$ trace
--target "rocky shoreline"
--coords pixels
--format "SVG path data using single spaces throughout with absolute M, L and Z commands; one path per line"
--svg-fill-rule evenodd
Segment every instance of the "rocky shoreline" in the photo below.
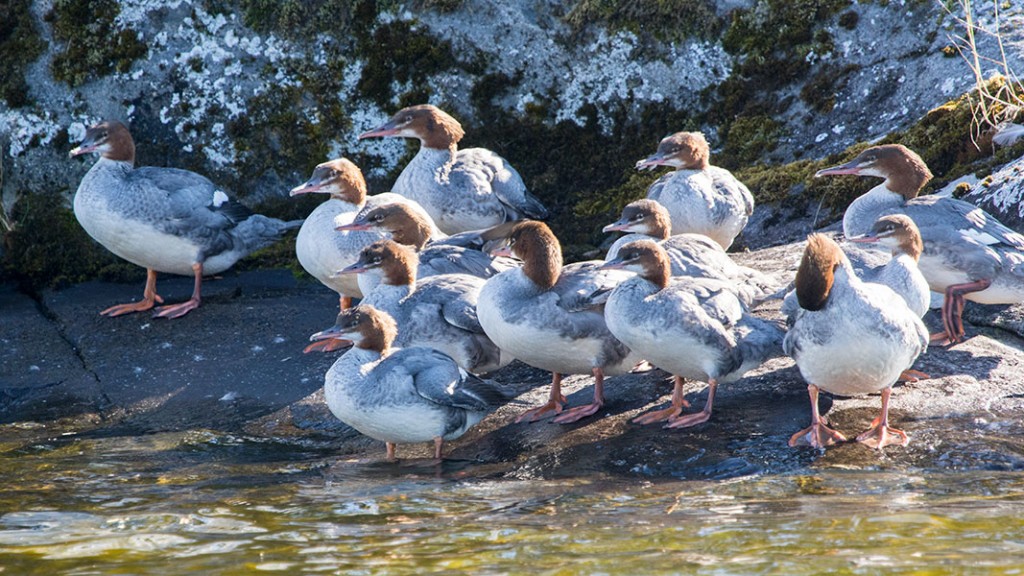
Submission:
M 301 354 L 307 335 L 331 325 L 336 304 L 334 293 L 311 281 L 299 281 L 287 270 L 230 272 L 208 283 L 201 309 L 181 319 L 166 322 L 141 314 L 109 319 L 97 313 L 112 303 L 135 300 L 142 285 L 95 281 L 41 294 L 37 301 L 9 285 L 0 286 L 0 307 L 5 311 L 0 331 L 0 425 L 21 430 L 17 442 L 69 433 L 132 436 L 164 431 L 211 430 L 290 442 L 314 442 L 340 457 L 383 460 L 383 446 L 359 435 L 332 417 L 322 400 L 323 375 L 336 357 L 330 354 Z M 516 362 L 491 376 L 524 392 L 461 439 L 447 445 L 447 457 L 511 477 L 552 477 L 595 474 L 687 478 L 718 478 L 799 471 L 809 466 L 1018 469 L 1024 466 L 1024 430 L 1020 416 L 1024 411 L 1024 339 L 1020 338 L 1024 308 L 967 305 L 967 341 L 950 349 L 932 348 L 914 366 L 933 378 L 896 387 L 892 399 L 892 420 L 912 437 L 910 446 L 877 452 L 853 443 L 823 451 L 788 448 L 786 441 L 809 420 L 805 383 L 789 358 L 774 359 L 735 384 L 721 387 L 711 422 L 688 430 L 672 430 L 629 423 L 638 413 L 667 402 L 672 380 L 661 370 L 623 375 L 606 381 L 608 403 L 602 414 L 567 427 L 550 423 L 514 424 L 517 412 L 544 399 L 549 375 Z M 821 405 L 836 428 L 850 434 L 863 430 L 878 411 L 878 396 L 855 398 L 826 398 Z M 735 255 L 742 263 L 780 274 L 794 265 L 802 247 L 799 242 Z M 192 280 L 168 276 L 161 280 L 160 293 L 171 302 L 188 297 Z M 583 403 L 591 393 L 589 376 L 572 376 L 565 381 L 571 404 Z M 687 400 L 699 407 L 707 396 L 703 383 L 687 383 Z M 429 446 L 399 447 L 400 459 L 429 457 Z M 757 311 L 766 318 L 777 314 L 778 302 L 769 302 Z M 925 318 L 931 329 L 938 329 L 938 316 L 932 311 Z

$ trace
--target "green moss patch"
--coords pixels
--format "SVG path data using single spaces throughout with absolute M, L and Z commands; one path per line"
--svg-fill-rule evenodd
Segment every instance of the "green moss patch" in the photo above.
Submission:
M 578 31 L 591 24 L 600 23 L 613 30 L 627 30 L 639 35 L 646 33 L 665 41 L 675 41 L 694 36 L 708 38 L 715 36 L 724 25 L 716 13 L 714 2 L 707 0 L 663 0 L 639 2 L 632 0 L 578 0 L 566 16 L 566 20 Z
M 45 44 L 38 34 L 32 20 L 29 8 L 30 0 L 14 0 L 0 4 L 0 95 L 10 108 L 16 108 L 29 104 L 28 87 L 23 75 L 28 65 L 42 54 L 45 48 Z
M 57 0 L 45 19 L 52 23 L 55 38 L 64 43 L 62 50 L 55 55 L 51 65 L 54 78 L 73 86 L 78 86 L 90 79 L 108 74 L 113 71 L 126 72 L 134 61 L 147 55 L 148 47 L 139 40 L 137 32 L 129 28 L 118 28 L 115 24 L 115 18 L 120 12 L 119 4 L 114 0 L 95 0 L 88 2 L 73 0 Z
M 3 267 L 4 276 L 15 279 L 26 289 L 32 290 L 47 287 L 60 287 L 94 278 L 113 280 L 144 280 L 145 270 L 116 257 L 89 237 L 76 220 L 72 211 L 66 204 L 62 194 L 55 192 L 21 193 L 9 216 L 15 227 L 6 234 Z
M 715 102 L 710 108 L 704 123 L 719 126 L 720 132 L 727 135 L 718 162 L 727 167 L 748 164 L 754 151 L 749 143 L 734 141 L 733 124 L 739 124 L 734 137 L 754 135 L 757 139 L 756 148 L 771 150 L 783 134 L 781 127 L 766 121 L 784 111 L 790 103 L 779 96 L 785 89 L 807 78 L 812 68 L 810 54 L 824 55 L 834 49 L 833 39 L 824 27 L 842 10 L 849 5 L 849 0 L 760 0 L 749 9 L 734 11 L 729 25 L 722 37 L 723 47 L 734 57 L 734 68 L 730 77 L 706 93 L 706 98 Z M 834 103 L 834 94 L 841 86 L 842 78 L 853 70 L 845 69 L 840 71 L 823 69 L 804 89 L 802 96 L 820 110 L 830 110 Z M 843 21 L 850 25 L 853 17 L 844 15 Z

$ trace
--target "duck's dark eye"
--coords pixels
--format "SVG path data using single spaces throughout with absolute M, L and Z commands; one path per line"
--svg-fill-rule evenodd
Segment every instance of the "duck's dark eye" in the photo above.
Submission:
M 108 132 L 104 131 L 101 135 L 101 139 L 106 139 L 108 136 Z
M 632 221 L 638 221 L 643 219 L 645 215 L 641 214 L 635 214 L 629 219 Z
M 512 238 L 508 240 L 508 245 L 510 248 L 515 245 L 516 241 L 514 238 Z
M 372 217 L 372 221 L 377 222 L 381 222 L 384 220 L 384 216 L 380 214 L 377 214 Z
M 407 116 L 402 119 L 402 123 L 405 124 L 411 123 L 413 121 L 413 117 L 411 116 Z
M 375 264 L 379 264 L 382 262 L 382 258 L 379 256 L 377 256 L 372 259 L 372 263 Z

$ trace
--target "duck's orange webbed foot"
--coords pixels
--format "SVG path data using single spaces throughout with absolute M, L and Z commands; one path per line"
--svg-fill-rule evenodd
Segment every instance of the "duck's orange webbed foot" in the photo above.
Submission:
M 857 436 L 856 440 L 872 448 L 881 449 L 888 445 L 907 446 L 909 443 L 909 438 L 905 432 L 880 423 L 880 418 L 876 418 L 872 423 L 871 428 L 867 431 Z
M 546 403 L 538 407 L 527 410 L 520 414 L 514 422 L 519 423 L 525 421 L 530 422 L 534 422 L 544 417 L 550 413 L 557 414 L 561 414 L 566 403 L 565 397 L 559 394 L 559 398 L 550 400 Z
M 563 424 L 574 423 L 586 417 L 596 414 L 604 405 L 603 401 L 596 401 L 592 403 L 567 410 L 560 415 L 553 419 L 553 422 Z
M 112 306 L 100 312 L 101 316 L 114 317 L 126 314 L 144 311 L 152 309 L 156 303 L 163 303 L 163 299 L 158 295 L 154 294 L 152 298 L 146 298 L 137 302 Z
M 199 307 L 200 303 L 198 299 L 194 298 L 178 304 L 157 307 L 153 316 L 155 318 L 165 318 L 169 319 L 178 318 Z
M 805 444 L 815 448 L 822 448 L 842 442 L 846 442 L 847 438 L 842 434 L 826 425 L 822 422 L 817 422 L 795 434 L 789 439 L 789 446 L 793 447 Z
M 922 380 L 926 380 L 932 377 L 928 374 L 912 369 L 907 369 L 900 374 L 898 381 L 914 383 Z
M 680 415 L 684 407 L 690 407 L 689 403 L 685 400 L 680 404 L 674 403 L 667 408 L 658 410 L 652 410 L 638 416 L 631 421 L 636 424 L 648 424 L 666 421 L 670 421 Z
M 669 423 L 664 428 L 681 428 L 694 426 L 706 422 L 710 419 L 711 413 L 710 411 L 706 409 L 696 413 L 684 415 L 669 419 Z

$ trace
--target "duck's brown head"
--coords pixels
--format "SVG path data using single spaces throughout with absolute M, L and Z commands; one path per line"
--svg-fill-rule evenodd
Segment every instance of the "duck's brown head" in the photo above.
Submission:
M 322 193 L 329 194 L 333 197 L 358 206 L 362 205 L 365 201 L 367 192 L 367 186 L 361 170 L 351 160 L 340 158 L 317 165 L 308 181 L 290 190 L 290 196 L 294 196 L 312 193 Z
M 830 175 L 846 175 L 871 176 L 883 178 L 887 181 L 886 188 L 901 195 L 907 200 L 915 198 L 932 177 L 932 173 L 919 155 L 905 146 L 898 144 L 889 144 L 868 148 L 847 163 L 820 170 L 816 173 L 815 177 Z
M 513 256 L 523 261 L 523 273 L 542 289 L 547 290 L 554 286 L 560 275 L 562 264 L 562 255 L 559 241 L 545 223 L 532 220 L 523 220 L 500 225 L 482 234 L 488 251 L 492 256 Z
M 820 234 L 811 234 L 796 275 L 795 288 L 798 301 L 801 308 L 812 311 L 822 310 L 826 305 L 834 283 L 836 269 L 841 266 L 845 257 L 840 248 L 830 237 Z
M 89 153 L 98 153 L 104 158 L 117 161 L 128 162 L 134 164 L 135 158 L 135 145 L 132 137 L 127 127 L 121 122 L 114 120 L 106 120 L 89 127 L 81 143 L 69 152 L 69 156 L 73 157 Z
M 431 224 L 422 213 L 418 212 L 409 204 L 398 202 L 379 206 L 367 211 L 359 216 L 353 221 L 352 226 L 358 226 L 364 229 L 378 228 L 388 231 L 395 242 L 421 250 L 429 241 L 432 231 Z
M 388 121 L 376 128 L 360 135 L 359 139 L 375 137 L 402 137 L 419 139 L 422 146 L 442 150 L 455 148 L 464 135 L 464 131 L 457 120 L 435 106 L 427 104 L 407 107 L 394 114 Z
M 397 243 L 389 239 L 375 242 L 364 248 L 360 253 L 359 259 L 353 264 L 339 271 L 337 275 L 366 273 L 372 271 L 379 271 L 382 283 L 394 286 L 412 285 L 415 281 L 418 267 L 418 257 L 415 251 L 409 247 Z
M 848 238 L 852 242 L 862 243 L 877 242 L 889 247 L 894 256 L 900 253 L 906 253 L 918 262 L 923 251 L 923 241 L 919 229 L 911 218 L 902 214 L 891 214 L 880 217 L 872 226 L 871 232 L 867 234 Z
M 631 233 L 645 234 L 660 239 L 665 239 L 669 237 L 671 232 L 671 220 L 667 209 L 658 202 L 650 199 L 642 199 L 633 202 L 624 207 L 619 220 L 604 227 L 603 232 L 621 231 Z
M 662 289 L 668 285 L 671 274 L 671 264 L 668 256 L 663 247 L 653 240 L 638 240 L 623 245 L 615 258 L 604 263 L 600 269 L 621 269 L 636 273 Z
M 339 314 L 333 327 L 310 336 L 311 341 L 334 339 L 352 342 L 358 348 L 375 351 L 383 355 L 387 354 L 397 334 L 397 325 L 393 318 L 385 312 L 368 305 L 362 305 L 342 311 Z
M 652 169 L 658 166 L 671 166 L 678 170 L 683 169 L 701 170 L 709 166 L 710 149 L 707 140 L 701 132 L 678 132 L 662 139 L 655 154 L 637 162 L 636 169 Z

